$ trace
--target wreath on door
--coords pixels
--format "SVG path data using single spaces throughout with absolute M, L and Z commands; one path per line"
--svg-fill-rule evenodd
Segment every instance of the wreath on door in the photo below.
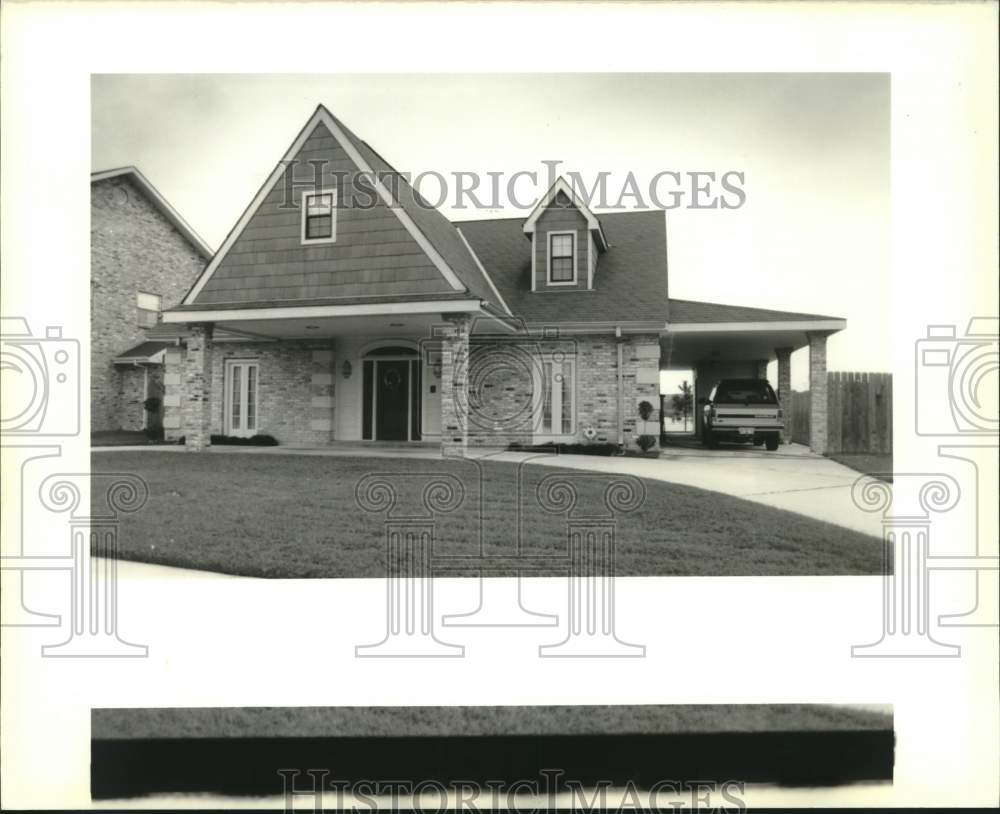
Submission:
M 389 391 L 394 393 L 401 386 L 401 375 L 399 370 L 395 368 L 390 368 L 383 374 L 383 383 Z

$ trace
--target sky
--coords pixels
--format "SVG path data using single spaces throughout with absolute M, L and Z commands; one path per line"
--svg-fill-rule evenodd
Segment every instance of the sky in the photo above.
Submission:
M 537 172 L 537 186 L 522 177 L 514 191 L 522 201 L 544 192 L 549 171 L 543 161 L 560 161 L 559 172 L 577 172 L 589 186 L 606 171 L 609 203 L 614 205 L 632 173 L 643 201 L 625 198 L 624 205 L 653 209 L 648 180 L 665 171 L 680 173 L 681 185 L 664 175 L 656 188 L 664 205 L 676 188 L 681 206 L 666 211 L 670 297 L 830 315 L 848 319 L 847 329 L 828 340 L 828 369 L 889 371 L 892 353 L 886 318 L 890 292 L 889 239 L 890 86 L 887 74 L 743 74 L 269 75 L 117 74 L 92 77 L 92 170 L 97 171 L 130 164 L 137 166 L 205 240 L 217 247 L 320 102 L 401 172 L 428 174 L 420 189 L 432 201 L 441 191 L 433 172 L 450 180 L 449 196 L 440 209 L 452 219 L 526 216 L 502 194 L 515 171 Z M 455 209 L 455 172 L 502 173 L 498 207 Z M 725 172 L 746 198 L 737 208 L 693 209 L 692 173 L 716 173 L 708 195 L 736 203 L 739 199 L 718 185 Z M 793 356 L 793 388 L 805 389 L 809 376 L 805 352 Z M 663 386 L 671 392 L 682 374 L 665 376 Z

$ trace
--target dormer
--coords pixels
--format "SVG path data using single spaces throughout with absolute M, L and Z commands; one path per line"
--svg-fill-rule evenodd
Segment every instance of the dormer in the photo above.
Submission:
M 532 243 L 532 270 L 531 281 L 532 291 L 584 291 L 593 289 L 598 255 L 609 248 L 598 219 L 561 176 L 538 203 L 524 223 L 523 230 Z

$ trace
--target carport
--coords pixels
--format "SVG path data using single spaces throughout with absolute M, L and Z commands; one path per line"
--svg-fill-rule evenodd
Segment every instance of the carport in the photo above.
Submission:
M 777 391 L 780 400 L 786 399 L 791 390 L 791 354 L 801 348 L 809 346 L 810 448 L 821 455 L 827 448 L 827 400 L 826 345 L 829 336 L 846 328 L 846 320 L 830 316 L 672 299 L 669 303 L 669 318 L 665 332 L 661 334 L 661 370 L 690 369 L 695 373 L 695 433 L 700 437 L 702 418 L 698 401 L 707 397 L 719 379 L 765 377 L 768 363 L 776 360 L 778 369 Z

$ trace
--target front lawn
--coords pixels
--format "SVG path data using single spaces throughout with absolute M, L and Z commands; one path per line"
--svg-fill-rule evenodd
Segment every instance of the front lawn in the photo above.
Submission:
M 368 514 L 356 504 L 355 487 L 364 476 L 380 472 L 391 478 L 409 473 L 408 486 L 401 491 L 398 512 L 413 512 L 420 507 L 420 492 L 429 475 L 451 472 L 465 485 L 465 502 L 455 511 L 438 518 L 434 554 L 473 557 L 480 553 L 479 527 L 485 529 L 481 543 L 486 556 L 509 557 L 515 553 L 517 519 L 516 482 L 518 467 L 512 463 L 483 463 L 485 483 L 481 490 L 476 463 L 469 461 L 226 453 L 180 453 L 149 451 L 111 451 L 92 454 L 93 472 L 136 473 L 147 481 L 150 493 L 146 506 L 136 514 L 122 516 L 119 555 L 124 559 L 249 576 L 287 578 L 385 577 L 384 514 Z M 713 492 L 647 479 L 645 503 L 633 513 L 618 516 L 616 574 L 622 576 L 856 575 L 881 573 L 881 541 L 831 524 Z M 538 481 L 558 470 L 548 466 L 523 466 L 523 554 L 556 556 L 566 552 L 566 518 L 541 511 L 535 498 Z M 601 505 L 606 481 L 593 477 L 581 490 L 580 512 Z M 531 574 L 556 575 L 566 572 L 554 567 Z M 94 488 L 95 513 L 104 496 Z M 472 575 L 467 570 L 440 572 L 444 575 Z

